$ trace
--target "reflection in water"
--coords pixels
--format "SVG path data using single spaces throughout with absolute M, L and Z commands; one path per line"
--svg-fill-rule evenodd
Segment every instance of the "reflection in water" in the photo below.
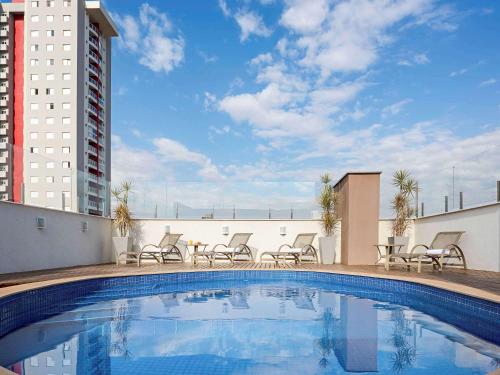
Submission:
M 423 374 L 446 373 L 454 374 L 487 373 L 497 368 L 500 361 L 500 350 L 496 345 L 489 344 L 422 313 L 403 307 L 369 299 L 334 292 L 321 286 L 285 283 L 271 283 L 203 290 L 203 284 L 196 291 L 171 293 L 132 298 L 117 298 L 111 301 L 90 296 L 78 307 L 16 331 L 0 340 L 0 365 L 7 365 L 18 374 L 97 374 L 101 375 L 122 374 L 136 375 L 213 373 L 222 374 L 337 374 L 377 372 L 381 374 L 396 374 L 400 373 Z

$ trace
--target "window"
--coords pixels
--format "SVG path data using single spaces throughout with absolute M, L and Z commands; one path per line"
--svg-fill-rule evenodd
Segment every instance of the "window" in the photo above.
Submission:
M 70 37 L 71 35 L 71 30 L 63 30 L 63 36 L 66 37 Z
M 69 103 L 62 103 L 62 108 L 66 110 L 72 109 L 71 108 L 71 104 Z
M 66 191 L 63 191 L 62 194 L 65 199 L 69 199 L 70 197 L 70 192 Z
M 62 78 L 63 76 L 63 80 L 71 80 L 71 74 L 69 73 L 63 73 Z
M 30 153 L 34 154 L 38 154 L 39 152 L 39 148 L 37 147 L 30 147 Z
M 39 119 L 37 118 L 31 118 L 30 120 L 30 124 L 33 125 L 38 125 L 39 123 Z
M 30 65 L 33 66 L 38 66 L 39 64 L 39 60 L 37 59 L 31 59 L 30 61 Z
M 31 74 L 30 79 L 32 81 L 38 81 L 39 79 L 39 75 L 37 74 Z
M 63 161 L 62 164 L 62 168 L 65 169 L 69 169 L 70 167 L 70 162 L 68 161 Z
M 62 134 L 62 138 L 65 139 L 70 139 L 71 137 L 71 133 L 67 132 L 63 132 Z
M 30 32 L 30 36 L 33 37 L 39 37 L 39 31 L 37 30 L 33 30 Z
M 33 23 L 39 22 L 39 16 L 37 15 L 32 15 L 31 18 L 31 22 L 35 22 Z
M 47 44 L 46 47 L 46 51 L 49 52 L 53 52 L 54 50 L 54 44 Z
M 54 192 L 52 191 L 47 191 L 46 194 L 46 198 L 54 198 Z
M 47 117 L 46 120 L 46 124 L 49 125 L 53 125 L 55 123 L 55 119 L 52 117 Z
M 70 7 L 71 5 L 71 0 L 63 0 L 63 6 L 66 7 Z
M 31 191 L 30 193 L 30 197 L 33 198 L 37 198 L 39 197 L 39 193 L 36 191 Z
M 46 176 L 45 181 L 46 179 L 46 183 L 53 183 L 55 182 L 55 178 L 52 176 Z
M 39 182 L 39 177 L 35 176 L 31 176 L 30 179 L 30 183 L 34 184 Z
M 54 66 L 55 64 L 55 60 L 53 59 L 47 59 L 46 62 L 47 66 Z
M 51 110 L 55 108 L 55 107 L 54 103 L 46 103 L 46 108 L 47 110 Z
M 70 125 L 71 123 L 71 118 L 67 117 L 63 117 L 62 121 L 63 125 Z
M 33 169 L 38 169 L 39 165 L 38 162 L 30 162 L 30 168 Z
M 62 153 L 65 154 L 70 154 L 70 147 L 62 147 Z
M 55 137 L 54 133 L 50 132 L 47 132 L 46 135 L 46 139 L 54 139 Z
M 52 96 L 50 95 L 55 95 L 55 89 L 53 88 L 47 88 L 46 91 L 46 95 Z
M 38 110 L 39 108 L 39 104 L 37 103 L 31 103 L 30 105 L 30 109 L 33 110 Z
M 31 96 L 37 96 L 38 94 L 38 89 L 36 88 L 31 88 L 30 91 Z
M 53 161 L 50 161 L 46 162 L 46 167 L 47 169 L 51 169 L 55 168 L 55 163 Z
M 70 95 L 71 93 L 71 89 L 69 88 L 63 88 L 62 90 L 62 94 L 65 95 Z
M 70 66 L 71 64 L 71 59 L 63 59 L 62 61 L 64 66 Z
M 46 75 L 46 80 L 49 81 L 53 81 L 55 79 L 55 75 L 52 73 L 50 73 Z
M 36 8 L 39 7 L 39 1 L 31 1 L 31 6 L 32 8 Z
M 63 176 L 62 178 L 62 182 L 66 184 L 72 183 L 71 182 L 71 177 L 69 176 Z
M 63 15 L 63 21 L 66 22 L 70 22 L 71 20 L 71 15 Z
M 53 30 L 47 30 L 46 33 L 47 37 L 54 37 L 55 35 L 55 31 Z
M 54 152 L 54 148 L 52 147 L 46 147 L 45 149 L 45 153 L 48 154 L 53 154 Z
M 31 132 L 30 135 L 30 139 L 33 140 L 38 139 L 38 133 L 36 132 Z
M 53 22 L 54 20 L 54 16 L 52 15 L 47 15 L 46 17 L 46 21 L 49 22 Z
M 47 0 L 47 7 L 48 7 L 50 8 L 55 6 L 55 1 L 53 0 Z
M 36 52 L 40 49 L 39 48 L 38 44 L 32 44 L 30 47 L 31 52 Z
M 71 45 L 69 44 L 63 44 L 63 50 L 66 51 L 71 51 Z

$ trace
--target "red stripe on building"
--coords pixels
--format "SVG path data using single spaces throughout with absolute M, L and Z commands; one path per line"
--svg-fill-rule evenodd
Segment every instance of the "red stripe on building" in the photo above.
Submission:
M 14 147 L 13 154 L 12 174 L 13 178 L 13 198 L 14 202 L 22 202 L 23 168 L 24 126 L 24 109 L 23 105 L 24 97 L 24 15 L 14 15 L 14 38 L 13 55 L 14 61 L 13 65 L 14 69 L 13 76 L 13 143 Z

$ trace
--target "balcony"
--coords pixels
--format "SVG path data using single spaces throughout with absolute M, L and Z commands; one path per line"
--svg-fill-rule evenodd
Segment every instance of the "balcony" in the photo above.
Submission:
M 88 192 L 89 194 L 94 196 L 100 198 L 102 197 L 102 193 L 100 188 L 93 187 L 89 186 L 88 188 Z
M 89 95 L 95 102 L 99 103 L 99 99 L 97 95 L 94 92 L 90 91 L 89 90 Z
M 1 142 L 0 140 L 0 150 L 6 150 L 8 147 L 8 143 L 4 142 Z
M 3 43 L 1 44 L 0 45 L 0 51 L 8 51 L 8 43 Z
M 99 43 L 97 38 L 90 36 L 89 39 L 89 44 L 97 50 L 99 50 Z
M 97 134 L 90 130 L 89 129 L 88 134 L 89 139 L 95 142 L 97 142 Z
M 94 168 L 95 169 L 97 169 L 98 165 L 99 164 L 95 161 L 91 159 L 88 159 L 88 165 Z
M 6 85 L 2 86 L 0 86 L 0 93 L 7 93 L 8 91 L 8 86 Z
M 1 155 L 0 158 L 0 164 L 7 164 L 8 162 L 8 156 L 7 154 L 5 155 Z
M 93 155 L 97 156 L 98 155 L 97 151 L 98 152 L 96 147 L 89 145 L 88 146 L 88 152 Z
M 102 211 L 102 204 L 91 200 L 90 201 L 89 199 L 88 204 L 89 209 L 92 209 L 98 211 Z
M 0 136 L 3 135 L 3 136 L 7 135 L 8 129 L 6 128 L 0 128 Z
M 6 30 L 0 30 L 0 37 L 8 37 L 8 29 Z
M 95 90 L 99 91 L 101 90 L 101 86 L 99 82 L 96 80 L 90 77 L 89 78 L 89 82 L 95 89 Z
M 6 57 L 0 57 L 0 65 L 8 65 L 8 58 Z
M 8 119 L 8 113 L 4 113 L 0 114 L 0 121 L 7 121 Z
M 100 58 L 95 52 L 91 51 L 89 51 L 89 56 L 98 64 L 102 63 Z
M 0 17 L 0 23 L 7 23 L 8 21 L 8 17 L 7 15 L 3 15 L 1 16 Z
M 7 185 L 0 185 L 0 191 L 1 193 L 5 193 L 7 190 Z
M 8 71 L 2 71 L 4 72 L 0 72 L 0 79 L 7 79 L 8 77 Z
M 8 166 L 3 166 L 5 167 L 1 167 L 4 169 L 0 169 L 0 178 L 7 178 L 8 174 Z
M 98 37 L 100 34 L 99 29 L 93 24 L 89 24 L 89 26 L 90 30 L 92 30 Z

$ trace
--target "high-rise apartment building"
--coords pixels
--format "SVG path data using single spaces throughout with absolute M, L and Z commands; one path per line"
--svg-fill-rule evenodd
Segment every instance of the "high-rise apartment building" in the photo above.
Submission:
M 110 203 L 111 73 L 111 38 L 118 35 L 117 29 L 100 1 L 70 0 L 13 0 L 13 3 L 0 3 L 0 199 L 41 206 L 99 215 L 108 215 Z

